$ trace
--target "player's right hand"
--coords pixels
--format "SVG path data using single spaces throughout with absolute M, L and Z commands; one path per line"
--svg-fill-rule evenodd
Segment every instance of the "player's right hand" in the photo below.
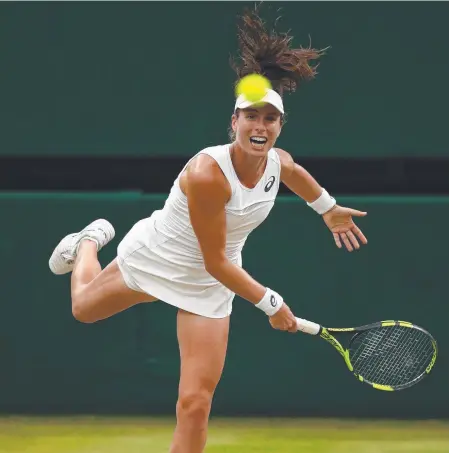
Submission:
M 297 321 L 295 317 L 286 303 L 284 302 L 282 306 L 273 316 L 269 317 L 269 321 L 272 327 L 278 330 L 287 331 L 293 333 L 297 332 L 298 328 L 297 325 Z

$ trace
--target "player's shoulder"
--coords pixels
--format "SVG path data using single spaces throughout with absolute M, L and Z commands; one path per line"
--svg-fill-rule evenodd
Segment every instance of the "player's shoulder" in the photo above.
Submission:
M 218 155 L 224 152 L 224 145 L 217 145 L 204 148 L 197 153 L 191 160 L 188 165 L 189 172 L 203 172 L 207 173 L 211 172 L 213 173 L 220 169 L 217 159 Z
M 291 175 L 295 165 L 294 159 L 292 157 L 290 153 L 280 148 L 275 148 L 276 151 L 279 159 L 280 171 L 281 175 L 281 179 L 283 179 Z
M 290 153 L 280 148 L 273 148 L 277 155 L 281 163 L 286 163 L 292 161 L 293 159 Z
M 223 192 L 228 193 L 230 189 L 229 184 L 222 171 L 216 159 L 211 156 L 209 152 L 199 152 L 189 163 L 186 169 L 187 183 L 190 188 L 196 188 L 195 192 L 200 191 L 206 194 L 213 196 L 218 192 Z M 217 147 L 209 147 L 201 151 L 209 150 L 214 151 Z
M 222 155 L 226 155 L 226 153 L 229 153 L 229 145 L 225 144 L 220 144 L 222 145 L 217 145 L 206 147 L 200 150 L 197 154 L 197 156 L 202 155 L 207 155 L 211 156 L 218 157 Z
M 211 152 L 221 150 L 225 148 L 229 148 L 229 144 L 220 144 L 216 145 L 212 145 L 204 148 L 199 151 L 200 152 Z

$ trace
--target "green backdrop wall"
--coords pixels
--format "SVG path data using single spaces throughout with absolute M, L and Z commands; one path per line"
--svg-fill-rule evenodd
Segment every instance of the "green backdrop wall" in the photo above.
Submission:
M 239 298 L 235 299 L 227 364 L 215 399 L 214 414 L 255 414 L 393 417 L 449 417 L 447 309 L 449 290 L 448 267 L 449 245 L 447 238 L 449 198 L 341 198 L 340 203 L 368 211 L 368 216 L 358 222 L 370 241 L 363 250 L 350 254 L 336 248 L 321 219 L 297 199 L 280 197 L 267 221 L 250 236 L 243 255 L 243 265 L 253 276 L 282 294 L 296 315 L 334 326 L 358 325 L 384 319 L 403 319 L 422 325 L 434 334 L 439 343 L 440 353 L 433 373 L 416 387 L 397 393 L 379 392 L 358 382 L 347 370 L 341 358 L 330 346 L 315 338 L 301 334 L 294 335 L 272 330 L 263 314 Z M 98 217 L 108 218 L 116 227 L 117 238 L 99 254 L 104 265 L 114 258 L 118 242 L 135 222 L 163 205 L 164 197 L 125 193 L 112 194 L 0 194 L 0 236 L 2 291 L 0 310 L 0 411 L 9 412 L 93 412 L 144 412 L 154 414 L 174 413 L 177 391 L 179 361 L 175 328 L 176 310 L 162 302 L 139 306 L 99 323 L 87 325 L 79 323 L 71 317 L 68 276 L 54 276 L 48 269 L 48 257 L 61 237 Z
M 46 2 L 17 2 L 0 4 L 0 47 L 2 62 L 0 77 L 2 92 L 0 155 L 43 155 L 144 156 L 191 155 L 207 145 L 227 142 L 227 129 L 233 106 L 233 73 L 228 64 L 229 55 L 236 51 L 235 18 L 250 2 Z M 304 85 L 295 95 L 285 97 L 289 118 L 279 144 L 297 156 L 447 156 L 447 121 L 449 117 L 449 55 L 447 51 L 449 3 L 442 2 L 273 2 L 268 17 L 275 18 L 281 8 L 283 30 L 293 29 L 296 44 L 308 45 L 310 36 L 315 47 L 332 47 L 322 60 L 317 80 Z

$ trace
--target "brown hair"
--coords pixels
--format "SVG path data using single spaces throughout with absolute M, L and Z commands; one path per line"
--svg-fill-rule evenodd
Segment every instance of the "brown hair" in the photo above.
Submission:
M 310 80 L 316 77 L 318 64 L 314 66 L 310 64 L 310 60 L 317 60 L 328 48 L 319 50 L 309 47 L 292 48 L 293 37 L 286 33 L 277 33 L 276 28 L 279 17 L 275 22 L 271 30 L 268 30 L 265 23 L 258 13 L 260 6 L 256 6 L 253 10 L 246 10 L 240 18 L 237 35 L 239 46 L 238 59 L 231 59 L 230 63 L 238 77 L 237 81 L 241 78 L 252 73 L 258 73 L 267 77 L 271 82 L 275 91 L 282 95 L 284 91 L 294 92 L 301 80 Z

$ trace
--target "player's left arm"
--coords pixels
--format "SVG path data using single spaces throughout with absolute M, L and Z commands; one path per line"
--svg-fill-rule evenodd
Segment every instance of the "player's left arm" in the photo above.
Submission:
M 280 176 L 283 183 L 294 193 L 307 202 L 309 206 L 319 213 L 330 230 L 333 234 L 336 245 L 341 249 L 343 243 L 349 252 L 361 248 L 358 239 L 364 244 L 367 244 L 367 239 L 353 221 L 352 216 L 365 216 L 367 213 L 350 208 L 339 206 L 336 202 L 306 169 L 294 162 L 292 156 L 287 152 L 278 148 L 276 150 L 280 158 L 281 168 Z

